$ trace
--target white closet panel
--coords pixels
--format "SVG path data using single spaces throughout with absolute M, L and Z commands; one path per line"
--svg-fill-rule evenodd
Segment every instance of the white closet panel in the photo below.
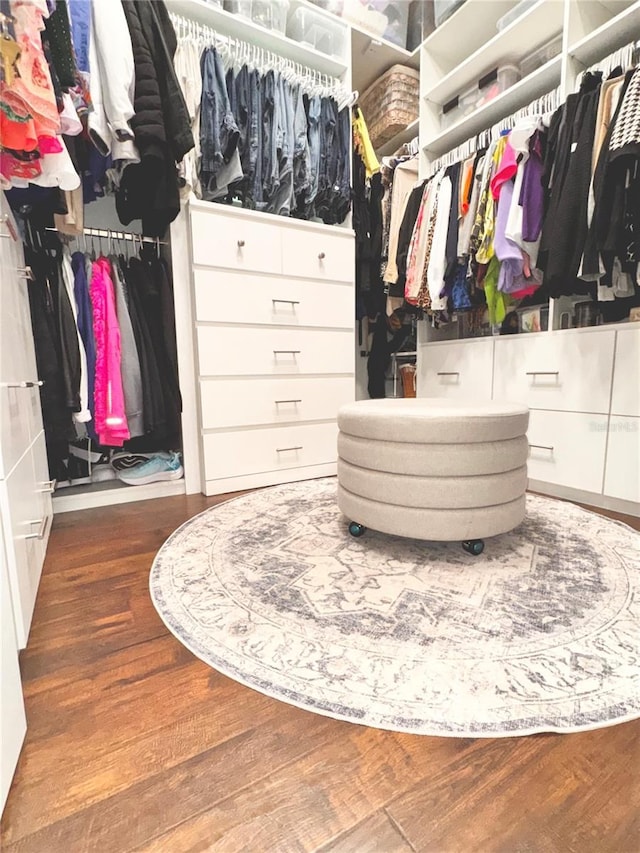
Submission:
M 281 252 L 282 243 L 280 226 L 275 222 L 271 225 L 261 221 L 252 221 L 246 217 L 227 215 L 223 212 L 219 212 L 212 206 L 212 211 L 192 210 L 191 215 L 192 256 L 195 264 L 213 267 L 256 271 L 268 273 L 280 273 L 282 265 Z
M 206 479 L 210 480 L 335 462 L 337 453 L 337 423 L 268 428 L 225 433 L 205 434 L 203 442 Z
M 285 328 L 252 328 L 199 326 L 198 331 L 198 344 L 200 376 L 233 375 L 263 375 L 337 373 L 352 373 L 354 356 L 352 331 L 331 331 L 301 330 Z
M 575 489 L 602 494 L 608 417 L 604 415 L 595 415 L 556 411 L 541 411 L 531 410 L 527 436 L 530 446 L 528 465 L 528 478 L 558 485 L 569 485 Z
M 640 503 L 640 418 L 611 416 L 609 427 L 605 479 L 605 494 L 624 500 Z
M 494 399 L 524 403 L 532 408 L 565 411 L 605 413 L 609 412 L 615 331 L 584 332 L 580 330 L 548 334 L 542 333 L 496 338 L 495 346 Z
M 308 231 L 301 229 L 292 231 L 288 239 L 283 242 L 283 273 L 287 275 L 346 282 L 351 282 L 355 274 L 352 241 L 324 231 Z
M 353 293 L 351 287 L 279 277 L 268 277 L 231 271 L 196 269 L 194 275 L 196 318 L 199 321 L 269 325 L 286 325 L 316 327 L 353 328 Z
M 333 377 L 329 378 L 257 379 L 201 379 L 202 429 L 225 428 L 336 419 L 338 407 L 353 400 L 353 379 L 349 377 Z
M 491 400 L 493 361 L 493 339 L 487 339 L 483 341 L 442 343 L 420 347 L 418 386 L 420 396 L 461 399 L 472 401 Z
M 622 329 L 618 330 L 616 338 L 615 361 L 611 407 L 612 414 L 640 417 L 640 328 L 636 328 Z

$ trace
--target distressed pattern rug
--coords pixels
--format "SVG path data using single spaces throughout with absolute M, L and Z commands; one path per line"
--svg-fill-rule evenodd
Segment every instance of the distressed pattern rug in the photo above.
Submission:
M 529 495 L 526 520 L 513 532 L 487 540 L 484 553 L 476 558 L 464 552 L 459 543 L 431 543 L 368 532 L 360 539 L 351 538 L 336 502 L 336 479 L 328 478 L 261 490 L 216 506 L 189 520 L 166 541 L 153 563 L 150 580 L 151 598 L 169 630 L 199 658 L 231 678 L 275 698 L 321 714 L 379 728 L 424 734 L 475 737 L 520 735 L 546 731 L 573 732 L 614 724 L 640 716 L 640 535 L 627 526 L 561 501 Z

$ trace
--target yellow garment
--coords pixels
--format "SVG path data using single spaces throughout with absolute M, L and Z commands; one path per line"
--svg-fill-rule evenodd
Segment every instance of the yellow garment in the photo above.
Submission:
M 489 318 L 489 323 L 493 326 L 502 324 L 506 316 L 507 311 L 513 301 L 509 294 L 499 291 L 497 287 L 500 269 L 500 263 L 494 254 L 489 263 L 483 283 Z
M 365 166 L 366 178 L 369 179 L 375 174 L 380 171 L 380 165 L 371 142 L 365 120 L 359 108 L 355 107 L 352 113 L 352 125 L 354 141 L 354 147 L 362 159 Z
M 496 207 L 496 203 L 490 188 L 491 179 L 496 172 L 502 158 L 508 139 L 506 135 L 499 138 L 491 155 L 491 163 L 487 184 L 484 190 L 486 194 L 486 204 L 483 214 L 481 230 L 479 237 L 479 246 L 476 253 L 476 259 L 479 264 L 488 263 L 494 255 L 494 243 Z

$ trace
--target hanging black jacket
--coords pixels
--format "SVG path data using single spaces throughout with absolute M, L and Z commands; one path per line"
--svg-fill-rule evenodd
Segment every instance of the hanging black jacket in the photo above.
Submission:
M 164 3 L 160 0 L 124 0 L 123 6 L 132 42 L 135 69 L 134 114 L 131 123 L 141 161 L 125 169 L 116 200 L 118 213 L 124 225 L 137 218 L 143 219 L 143 231 L 152 236 L 162 235 L 179 211 L 179 192 L 176 165 L 194 145 L 188 112 L 173 66 L 173 57 L 178 43 Z

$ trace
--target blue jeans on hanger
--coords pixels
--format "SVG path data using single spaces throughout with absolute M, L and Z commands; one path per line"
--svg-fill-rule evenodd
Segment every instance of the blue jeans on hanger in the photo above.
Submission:
M 262 198 L 260 204 L 256 203 L 258 209 L 263 209 L 273 197 L 279 185 L 279 170 L 277 146 L 276 109 L 276 81 L 274 72 L 270 70 L 261 80 L 262 127 Z
M 294 109 L 290 84 L 279 74 L 276 77 L 275 96 L 274 124 L 276 128 L 276 143 L 279 181 L 277 189 L 271 198 L 267 206 L 267 211 L 280 215 L 289 216 L 293 200 L 293 147 Z
M 306 203 L 308 210 L 312 209 L 317 196 L 320 164 L 320 132 L 321 100 L 320 96 L 316 95 L 309 98 L 308 113 L 309 168 L 309 187 L 306 197 Z
M 247 206 L 254 207 L 263 200 L 263 190 L 262 185 L 263 177 L 262 164 L 263 138 L 262 103 L 260 85 L 260 72 L 255 68 L 249 75 L 249 124 L 248 137 L 250 182 L 248 191 Z
M 228 163 L 238 144 L 239 131 L 230 106 L 223 65 L 220 57 L 215 48 L 207 48 L 201 56 L 202 90 L 200 125 L 201 165 L 201 181 L 203 190 L 213 182 L 224 163 Z

